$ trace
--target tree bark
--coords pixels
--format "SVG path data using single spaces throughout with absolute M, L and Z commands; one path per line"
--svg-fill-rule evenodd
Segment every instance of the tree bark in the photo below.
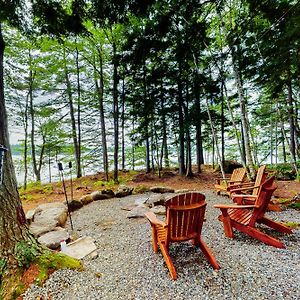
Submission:
M 79 178 L 82 176 L 81 169 L 80 159 L 79 146 L 78 142 L 76 124 L 75 113 L 74 108 L 72 91 L 71 84 L 69 77 L 69 73 L 67 65 L 65 48 L 64 47 L 63 51 L 64 71 L 66 87 L 67 97 L 68 97 L 68 101 L 70 112 L 71 124 L 72 132 L 72 136 L 75 153 L 76 168 L 77 178 Z
M 250 143 L 249 131 L 248 122 L 248 117 L 246 107 L 246 101 L 244 95 L 243 87 L 241 77 L 238 66 L 237 64 L 238 64 L 235 53 L 233 53 L 232 57 L 233 61 L 233 65 L 234 73 L 235 78 L 238 91 L 240 109 L 241 111 L 241 119 L 243 131 L 243 135 L 245 148 L 246 159 L 249 166 L 250 174 L 251 178 L 254 179 L 255 177 L 255 172 Z
M 98 84 L 98 82 L 96 74 L 96 64 L 94 61 L 94 79 L 98 97 L 99 113 L 100 118 L 101 134 L 102 149 L 103 165 L 105 180 L 107 181 L 109 180 L 108 175 L 109 166 L 108 165 L 108 154 L 107 150 L 106 131 L 105 119 L 104 108 L 104 86 L 103 65 L 103 60 L 101 51 L 98 48 L 98 55 L 100 67 L 99 74 L 100 76 L 100 80 Z
M 203 152 L 202 133 L 201 111 L 200 100 L 200 86 L 198 71 L 197 69 L 195 73 L 194 86 L 195 106 L 195 113 L 196 117 L 195 117 L 196 137 L 196 147 L 197 167 L 197 172 L 201 174 L 201 166 L 204 162 Z
M 291 159 L 293 167 L 297 174 L 298 176 L 298 170 L 296 160 L 296 144 L 295 137 L 296 133 L 294 117 L 293 99 L 292 92 L 291 72 L 290 67 L 290 61 L 288 61 L 287 80 L 286 85 L 287 83 L 288 93 L 287 101 L 288 115 L 289 124 L 290 138 L 289 147 L 290 149 Z
M 32 69 L 33 69 L 32 62 L 32 58 L 30 50 L 29 51 L 29 101 L 30 112 L 31 122 L 31 152 L 32 156 L 33 170 L 35 175 L 36 181 L 41 181 L 40 167 L 38 165 L 36 157 L 35 133 L 35 114 L 33 100 L 33 91 L 34 75 Z
M 79 52 L 77 46 L 76 48 L 76 60 L 77 80 L 77 93 L 78 97 L 77 102 L 77 135 L 78 139 L 77 143 L 77 155 L 78 157 L 76 161 L 77 167 L 76 165 L 77 174 L 77 178 L 78 178 L 82 177 L 81 158 L 81 94 L 80 75 L 79 56 Z
M 121 138 L 122 156 L 122 169 L 124 172 L 125 168 L 125 83 L 124 78 L 123 76 L 122 83 L 122 99 L 121 97 L 122 103 L 121 120 Z
M 177 99 L 178 103 L 177 104 L 178 113 L 179 129 L 179 156 L 178 160 L 179 164 L 179 175 L 183 176 L 186 175 L 185 157 L 185 153 L 184 148 L 185 148 L 184 129 L 184 122 L 183 101 L 183 89 L 181 75 L 182 77 L 182 68 L 180 60 L 178 63 L 179 69 L 179 74 L 177 80 L 177 86 L 178 90 Z
M 113 104 L 114 134 L 114 181 L 118 183 L 118 161 L 119 141 L 119 123 L 118 92 L 118 66 L 116 48 L 116 44 L 114 41 L 112 45 L 113 49 L 113 100 Z
M 210 111 L 209 106 L 208 98 L 206 96 L 206 106 L 209 119 L 210 123 L 211 131 L 212 133 L 213 145 L 215 145 L 216 150 L 219 161 L 221 161 L 221 156 L 217 142 L 217 139 L 215 129 L 211 115 Z M 222 172 L 222 177 L 225 177 L 225 174 L 224 169 L 222 164 L 220 164 L 221 174 Z M 213 160 L 214 158 L 214 152 L 213 154 Z
M 162 155 L 164 158 L 164 164 L 166 168 L 169 168 L 170 164 L 169 157 L 168 145 L 167 134 L 167 129 L 166 118 L 165 105 L 163 89 L 163 85 L 162 80 L 160 84 L 161 89 L 160 91 L 161 95 L 160 98 L 162 122 L 162 133 L 163 137 L 162 146 L 162 152 L 161 150 Z M 162 167 L 162 163 L 161 161 L 161 165 Z M 162 156 L 161 159 L 162 161 Z
M 0 205 L 1 209 L 0 220 L 0 257 L 1 265 L 5 265 L 5 269 L 1 271 L 0 285 L 5 288 L 5 284 L 10 278 L 10 273 L 17 268 L 17 261 L 15 255 L 16 244 L 21 241 L 27 241 L 31 240 L 31 236 L 26 225 L 26 218 L 21 203 L 17 188 L 17 182 L 10 149 L 9 140 L 7 117 L 4 94 L 4 82 L 3 61 L 5 45 L 2 34 L 2 28 L 0 22 L 0 145 L 4 146 L 9 150 L 5 153 L 3 169 L 3 183 L 0 187 Z

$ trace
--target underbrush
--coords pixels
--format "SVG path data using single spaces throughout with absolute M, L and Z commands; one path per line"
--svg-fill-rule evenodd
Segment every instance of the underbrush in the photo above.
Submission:
M 57 253 L 41 247 L 41 246 L 33 242 L 20 241 L 15 248 L 15 256 L 19 267 L 13 272 L 5 282 L 4 286 L 1 286 L 0 291 L 0 299 L 4 299 L 2 297 L 9 299 L 17 299 L 31 284 L 42 285 L 52 272 L 53 273 L 55 270 L 67 268 L 82 271 L 83 267 L 82 263 L 78 260 L 61 253 Z M 1 277 L 4 277 L 5 273 L 9 272 L 6 261 L 1 260 L 0 265 Z
M 300 180 L 300 178 L 297 178 L 297 174 L 290 163 L 283 163 L 279 164 L 273 165 L 268 165 L 268 170 L 270 170 L 276 178 L 278 180 Z M 298 162 L 297 165 L 298 169 L 300 169 L 300 162 Z

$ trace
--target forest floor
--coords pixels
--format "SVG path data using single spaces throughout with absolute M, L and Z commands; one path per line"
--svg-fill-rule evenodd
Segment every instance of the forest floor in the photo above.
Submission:
M 173 169 L 163 170 L 160 178 L 158 174 L 150 173 L 146 174 L 144 171 L 119 171 L 119 184 L 125 185 L 133 187 L 146 188 L 153 186 L 164 186 L 179 190 L 183 189 L 196 190 L 200 191 L 205 189 L 209 189 L 213 190 L 216 179 L 222 175 L 218 172 L 214 171 L 211 167 L 205 166 L 200 174 L 196 174 L 190 178 L 179 176 L 177 170 Z M 36 207 L 40 204 L 61 201 L 66 201 L 62 183 L 60 182 L 45 184 L 30 184 L 25 192 L 22 188 L 20 192 L 23 207 L 26 212 Z M 109 188 L 115 191 L 119 186 L 112 181 L 105 182 L 103 173 L 98 174 L 85 176 L 79 179 L 72 179 L 73 193 L 73 199 L 77 199 L 94 191 Z M 274 194 L 277 199 L 287 203 L 300 192 L 300 182 L 294 181 L 277 181 L 277 189 Z M 71 181 L 69 179 L 65 181 L 68 200 L 71 200 Z

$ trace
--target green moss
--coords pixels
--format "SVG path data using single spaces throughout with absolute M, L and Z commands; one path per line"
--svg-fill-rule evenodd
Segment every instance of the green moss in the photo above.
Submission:
M 23 292 L 25 287 L 24 284 L 20 283 L 20 284 L 16 286 L 12 294 L 11 299 L 17 299 Z
M 296 222 L 291 221 L 289 222 L 285 222 L 284 225 L 285 225 L 292 229 L 297 228 L 300 224 Z
M 282 204 L 286 204 L 290 202 L 292 200 L 288 198 L 278 198 L 277 200 L 276 198 L 276 203 Z
M 36 263 L 39 265 L 39 269 L 40 271 L 38 276 L 36 280 L 36 284 L 42 284 L 48 277 L 49 271 L 51 270 L 66 269 L 64 268 L 79 270 L 79 271 L 83 270 L 83 266 L 81 262 L 78 260 L 68 256 L 61 253 L 54 253 L 49 251 L 44 253 L 40 256 L 39 257 Z

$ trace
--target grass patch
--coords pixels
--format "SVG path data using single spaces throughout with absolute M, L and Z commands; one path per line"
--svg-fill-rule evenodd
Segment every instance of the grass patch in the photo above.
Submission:
M 32 182 L 27 184 L 27 188 L 25 190 L 24 187 L 22 187 L 17 190 L 19 190 L 19 194 L 22 201 L 28 201 L 38 199 L 40 196 L 40 194 L 49 195 L 50 195 L 53 193 L 54 189 L 52 184 L 42 184 L 39 182 Z
M 93 187 L 98 189 L 100 188 L 111 189 L 115 187 L 116 185 L 115 181 L 113 180 L 108 181 L 108 182 L 100 180 L 98 181 L 97 181 L 93 183 Z

